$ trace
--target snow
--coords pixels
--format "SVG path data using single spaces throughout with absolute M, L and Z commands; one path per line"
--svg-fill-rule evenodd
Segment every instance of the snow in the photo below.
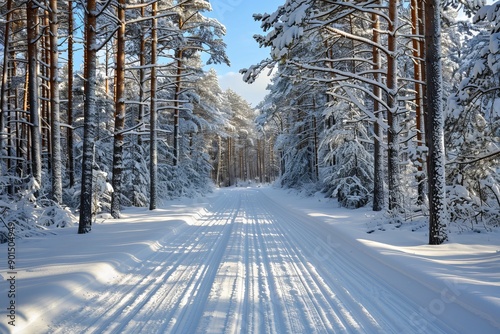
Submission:
M 382 220 L 367 208 L 352 210 L 340 208 L 333 201 L 318 197 L 304 197 L 271 187 L 221 188 L 205 198 L 174 200 L 153 211 L 135 208 L 124 209 L 122 218 L 115 220 L 100 219 L 89 234 L 77 235 L 75 226 L 56 230 L 57 234 L 20 240 L 16 240 L 15 295 L 15 328 L 9 325 L 5 314 L 8 302 L 7 244 L 0 245 L 1 307 L 0 333 L 39 333 L 357 333 L 500 333 L 500 233 L 450 233 L 448 243 L 438 246 L 427 245 L 427 227 L 381 224 Z

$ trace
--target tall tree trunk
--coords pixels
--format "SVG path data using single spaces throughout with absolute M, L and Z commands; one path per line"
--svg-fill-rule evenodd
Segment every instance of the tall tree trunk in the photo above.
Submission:
M 233 173 L 232 154 L 232 139 L 233 138 L 229 137 L 227 139 L 227 159 L 226 163 L 227 169 L 227 179 L 228 181 L 227 186 L 232 186 L 233 184 L 233 176 L 232 178 Z
M 28 174 L 32 175 L 32 159 L 31 155 L 32 151 L 31 128 L 30 124 L 26 130 L 27 131 L 26 135 L 27 137 L 26 146 L 26 150 L 27 162 L 26 160 Z M 29 71 L 26 71 L 24 78 L 25 78 L 24 83 L 22 90 L 22 110 L 25 110 L 29 112 L 29 104 L 28 100 L 29 100 L 28 94 L 29 88 Z M 27 118 L 29 121 L 29 113 Z M 15 56 L 13 54 L 12 58 Z
M 179 129 L 180 117 L 180 98 L 182 75 L 182 65 L 183 67 L 182 59 L 183 53 L 181 49 L 176 49 L 175 56 L 177 60 L 177 65 L 175 85 L 174 102 L 174 116 L 173 151 L 173 165 L 177 166 L 179 162 L 180 148 L 180 133 Z M 179 17 L 179 27 L 182 27 L 182 21 Z
M 383 129 L 381 125 L 383 122 L 383 114 L 378 99 L 373 99 L 373 112 L 375 116 L 374 129 L 374 185 L 373 183 L 374 190 L 372 207 L 373 211 L 379 211 L 383 210 L 385 203 L 384 169 L 384 162 L 382 145 L 383 137 Z M 372 50 L 374 77 L 374 81 L 381 83 L 381 80 L 379 72 L 381 69 L 381 60 L 380 49 L 375 45 Z M 373 42 L 378 45 L 380 42 L 380 17 L 376 14 L 372 14 L 373 30 Z M 373 87 L 373 95 L 380 100 L 382 97 L 381 90 L 379 86 L 375 84 Z
M 9 91 L 8 83 L 9 71 L 8 73 L 9 65 L 10 35 L 12 12 L 11 13 L 12 4 L 12 0 L 7 0 L 6 5 L 6 21 L 4 31 L 4 51 L 3 55 L 2 78 L 0 97 L 0 157 L 2 157 L 0 160 L 0 176 L 4 174 L 2 168 L 3 151 L 5 143 L 6 124 L 5 121 L 6 121 L 5 117 L 9 110 L 8 103 L 8 89 Z
M 144 27 L 141 27 L 140 45 L 139 58 L 140 67 L 139 72 L 139 100 L 140 102 L 138 108 L 138 118 L 137 122 L 140 124 L 144 124 L 145 112 L 146 108 L 144 104 L 146 94 L 145 93 L 146 69 L 145 71 L 146 59 L 146 44 L 147 46 L 146 33 Z M 137 139 L 137 143 L 140 147 L 142 144 L 142 137 L 140 134 Z M 141 9 L 141 16 L 145 17 L 146 15 L 145 5 Z M 144 4 L 144 0 L 141 0 L 141 3 Z
M 42 162 L 47 168 L 51 169 L 52 160 L 51 159 L 52 148 L 51 141 L 51 131 L 50 126 L 51 122 L 50 105 L 50 61 L 50 34 L 43 28 L 41 41 L 42 49 L 42 60 L 40 70 L 42 74 L 41 77 L 41 97 L 40 101 L 41 105 L 41 127 L 43 139 L 42 140 L 42 151 L 46 149 L 46 156 L 42 155 L 43 159 Z M 47 10 L 42 17 L 44 27 L 49 27 L 50 24 Z
M 71 188 L 75 186 L 74 153 L 73 121 L 73 72 L 74 60 L 73 45 L 74 41 L 73 34 L 74 27 L 73 8 L 73 1 L 69 0 L 68 3 L 68 69 L 68 84 L 67 93 L 68 97 L 67 108 L 67 121 L 69 126 L 67 128 L 67 148 L 68 160 L 67 165 L 69 181 L 69 185 Z
M 125 127 L 125 115 L 126 111 L 124 97 L 125 85 L 125 0 L 119 0 L 118 7 L 118 15 L 119 27 L 117 35 L 117 48 L 115 72 L 116 72 L 115 93 L 115 117 L 114 136 L 113 159 L 113 168 L 112 185 L 113 189 L 111 207 L 111 215 L 115 218 L 120 218 L 122 187 L 123 155 L 124 136 L 123 132 Z
M 217 159 L 216 178 L 216 184 L 219 188 L 220 186 L 220 176 L 221 172 L 222 156 L 222 140 L 220 135 L 217 136 L 218 144 Z
M 9 108 L 13 107 L 13 110 L 16 110 L 15 114 L 16 116 L 16 149 L 17 157 L 16 172 L 17 176 L 23 178 L 26 170 L 26 159 L 25 152 L 27 152 L 26 146 L 27 134 L 29 130 L 26 125 L 24 121 L 24 113 L 20 111 L 19 104 L 19 89 L 16 87 L 11 87 L 9 94 L 14 102 L 9 103 Z M 9 68 L 10 72 L 9 77 L 14 77 L 17 72 L 17 62 L 12 62 L 12 64 Z M 15 59 L 15 53 L 12 49 L 10 59 Z
M 313 171 L 314 181 L 318 181 L 319 179 L 319 148 L 318 129 L 317 118 L 315 114 L 312 115 L 313 138 L 313 145 L 314 147 L 313 152 L 314 156 L 313 158 L 314 162 Z M 315 113 L 316 109 L 316 100 L 313 96 L 313 113 Z
M 425 3 L 425 31 L 427 87 L 426 134 L 426 139 L 429 152 L 428 161 L 428 171 L 429 205 L 430 209 L 429 220 L 429 244 L 434 245 L 443 243 L 447 238 L 447 221 L 445 183 L 445 160 L 444 137 L 444 117 L 442 95 L 441 33 L 440 10 L 440 0 L 427 0 Z
M 157 79 L 156 76 L 157 46 L 157 17 L 156 19 L 157 11 L 157 2 L 152 2 L 152 21 L 151 44 L 151 72 L 150 76 L 151 81 L 150 86 L 150 202 L 149 209 L 152 210 L 156 209 L 157 205 L 157 199 L 158 165 L 157 138 L 158 138 L 157 129 L 157 117 L 156 94 Z
M 29 103 L 31 130 L 31 144 L 32 168 L 31 168 L 34 181 L 35 181 L 35 188 L 38 189 L 41 185 L 42 164 L 41 159 L 41 152 L 42 148 L 41 141 L 40 118 L 39 91 L 39 84 L 38 77 L 39 73 L 38 60 L 38 51 L 39 19 L 38 10 L 39 8 L 37 2 L 30 0 L 27 2 L 28 42 L 28 85 Z
M 415 0 L 411 0 L 412 33 L 413 37 L 412 39 L 414 71 L 415 87 L 415 101 L 417 145 L 418 149 L 418 167 L 417 165 L 418 173 L 417 177 L 418 189 L 418 195 L 417 204 L 419 205 L 425 203 L 424 162 L 422 149 L 424 141 L 423 138 L 424 134 L 422 105 L 423 105 L 422 95 L 421 72 L 421 66 L 422 66 L 419 37 L 424 32 L 420 30 L 418 14 L 419 10 L 419 1 Z
M 257 174 L 259 178 L 259 182 L 262 183 L 263 183 L 263 164 L 264 154 L 262 146 L 264 145 L 265 148 L 265 140 L 263 144 L 261 139 L 257 139 Z
M 399 0 L 389 0 L 389 16 L 388 47 L 389 53 L 387 63 L 387 86 L 389 90 L 388 99 L 387 103 L 389 108 L 387 117 L 388 121 L 388 175 L 389 197 L 389 210 L 396 215 L 402 212 L 402 194 L 400 182 L 401 178 L 399 163 L 399 126 L 398 93 L 398 82 L 397 55 L 398 49 L 397 45 L 398 13 Z
M 59 71 L 58 66 L 59 53 L 58 46 L 58 11 L 57 0 L 50 0 L 49 18 L 50 40 L 50 85 L 51 135 L 51 142 L 52 152 L 51 156 L 52 184 L 52 199 L 58 203 L 62 203 L 62 167 L 61 144 L 60 111 Z
M 97 48 L 96 44 L 97 16 L 96 0 L 88 0 L 86 9 L 85 38 L 86 39 L 84 60 L 85 64 L 85 93 L 84 116 L 84 128 L 83 149 L 82 170 L 80 203 L 80 212 L 78 233 L 83 234 L 91 231 L 91 227 L 93 215 L 92 210 L 93 186 L 93 171 L 95 138 L 96 108 L 96 84 L 97 62 Z
M 145 93 L 146 71 L 145 67 L 146 63 L 146 33 L 145 29 L 141 24 L 139 59 L 139 100 L 137 120 L 138 125 L 142 128 L 145 121 L 146 107 L 144 103 L 146 94 Z M 141 188 L 143 184 L 141 176 L 142 172 L 139 166 L 144 159 L 142 150 L 143 142 L 143 138 L 141 134 L 138 134 L 136 143 L 133 147 L 133 157 L 135 161 L 133 168 L 134 180 L 133 205 L 138 207 L 143 205 L 140 193 L 142 192 Z M 140 0 L 142 5 L 141 10 L 141 16 L 142 18 L 146 17 L 146 9 L 144 4 L 144 0 Z
M 418 20 L 419 30 L 420 34 L 425 34 L 425 12 L 423 3 L 422 2 L 418 9 Z M 424 37 L 419 40 L 419 49 L 420 59 L 425 59 L 425 54 L 426 42 Z M 426 101 L 424 97 L 426 96 L 427 86 L 422 84 L 421 89 L 422 99 L 424 104 L 422 108 L 424 112 L 423 117 L 425 119 L 425 106 Z M 421 71 L 420 77 L 422 82 L 426 82 L 427 78 L 426 71 L 426 67 L 423 63 L 420 67 L 420 73 Z M 425 135 L 425 120 L 421 122 L 424 123 L 422 127 L 423 127 L 422 131 Z

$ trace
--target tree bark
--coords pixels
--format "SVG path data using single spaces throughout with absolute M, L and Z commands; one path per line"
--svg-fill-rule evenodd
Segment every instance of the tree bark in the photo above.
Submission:
M 398 101 L 397 97 L 398 93 L 398 84 L 397 53 L 398 49 L 397 44 L 398 14 L 398 0 L 389 0 L 389 19 L 390 17 L 388 36 L 388 47 L 389 53 L 387 63 L 387 86 L 389 90 L 388 99 L 387 103 L 389 108 L 387 117 L 388 119 L 388 175 L 389 197 L 389 209 L 395 216 L 402 212 L 402 195 L 400 182 L 401 178 L 399 164 L 399 132 Z
M 41 106 L 41 120 L 42 142 L 42 152 L 44 148 L 48 154 L 48 159 L 42 159 L 42 163 L 45 163 L 49 169 L 51 169 L 52 159 L 51 131 L 50 126 L 51 122 L 50 103 L 50 80 L 48 80 L 50 77 L 50 33 L 43 33 L 47 30 L 42 29 L 41 34 L 42 32 L 41 45 L 43 46 L 41 51 L 42 61 L 40 62 L 41 82 L 41 96 L 40 100 Z M 42 16 L 43 26 L 48 28 L 50 25 L 48 13 L 47 12 Z
M 425 5 L 425 31 L 427 87 L 426 134 L 426 139 L 429 152 L 428 160 L 429 214 L 429 244 L 434 245 L 440 244 L 447 240 L 447 222 L 445 182 L 445 160 L 444 137 L 444 116 L 442 94 L 441 32 L 440 0 L 426 0 Z
M 62 167 L 61 144 L 60 111 L 59 69 L 58 68 L 59 53 L 58 46 L 58 11 L 57 0 L 50 0 L 49 16 L 50 42 L 50 101 L 50 107 L 51 115 L 50 119 L 51 129 L 51 149 L 52 193 L 52 199 L 58 203 L 62 203 Z
M 30 0 L 27 2 L 28 44 L 28 85 L 29 103 L 31 130 L 31 154 L 32 158 L 31 163 L 32 164 L 31 169 L 36 189 L 40 189 L 41 183 L 42 166 L 41 157 L 41 141 L 40 118 L 39 91 L 39 85 L 38 76 L 39 72 L 38 61 L 38 55 L 39 19 L 37 2 Z
M 372 207 L 373 211 L 379 211 L 383 210 L 385 203 L 384 169 L 384 162 L 382 145 L 383 135 L 383 130 L 380 125 L 383 121 L 383 114 L 378 99 L 373 99 L 373 112 L 375 116 L 374 129 L 374 185 L 373 183 L 374 190 Z M 374 46 L 372 50 L 374 77 L 374 81 L 379 82 L 381 81 L 379 72 L 381 68 L 381 59 L 379 47 Z M 378 15 L 372 13 L 373 31 L 373 43 L 380 44 L 380 19 Z M 381 100 L 382 97 L 381 90 L 379 86 L 373 84 L 373 95 Z
M 220 135 L 218 135 L 217 138 L 218 146 L 217 155 L 217 159 L 216 178 L 216 184 L 219 188 L 220 186 L 220 182 L 222 158 L 222 139 Z
M 114 135 L 113 158 L 113 169 L 112 185 L 113 189 L 111 207 L 111 214 L 113 218 L 119 218 L 120 216 L 122 188 L 123 154 L 125 119 L 126 108 L 124 99 L 125 85 L 125 0 L 119 0 L 118 7 L 118 14 L 119 28 L 117 34 L 117 48 L 115 72 L 116 81 L 115 86 L 115 118 Z
M 182 75 L 182 65 L 183 67 L 182 59 L 183 53 L 181 49 L 176 49 L 175 55 L 177 63 L 176 78 L 175 84 L 174 103 L 174 113 L 173 118 L 174 116 L 173 151 L 173 165 L 177 166 L 179 162 L 180 150 L 180 133 L 179 129 L 180 115 L 180 98 Z M 179 17 L 179 28 L 183 27 L 182 26 L 182 21 Z
M 93 168 L 94 158 L 96 111 L 96 80 L 97 60 L 96 31 L 97 15 L 96 0 L 87 0 L 86 17 L 85 38 L 86 40 L 84 60 L 85 64 L 85 93 L 84 116 L 84 127 L 83 150 L 80 207 L 79 225 L 78 234 L 84 234 L 90 232 L 93 217 L 92 208 L 93 186 Z
M 67 121 L 69 126 L 67 128 L 67 148 L 68 160 L 67 164 L 69 181 L 69 185 L 71 188 L 75 186 L 74 151 L 73 122 L 73 72 L 74 60 L 73 45 L 74 41 L 73 36 L 74 25 L 73 8 L 73 1 L 69 0 L 68 3 L 68 69 L 68 84 L 67 93 L 68 97 L 67 108 Z
M 157 84 L 156 73 L 157 49 L 157 21 L 156 17 L 157 13 L 157 2 L 152 2 L 152 21 L 151 44 L 151 56 L 150 93 L 150 202 L 149 209 L 152 210 L 156 209 L 157 205 L 157 198 L 158 164 L 157 139 L 158 136 L 157 131 L 157 118 L 156 95 Z
M 419 1 L 415 0 L 411 0 L 412 33 L 413 37 L 412 39 L 414 71 L 415 87 L 415 98 L 416 128 L 418 155 L 418 163 L 417 167 L 418 171 L 417 179 L 418 195 L 417 204 L 420 205 L 425 202 L 424 166 L 425 160 L 421 149 L 422 149 L 424 142 L 423 138 L 424 134 L 423 117 L 422 106 L 423 108 L 422 91 L 422 86 L 421 82 L 422 78 L 421 66 L 422 66 L 419 37 L 416 37 L 423 34 L 423 31 L 420 31 L 419 18 Z
M 7 13 L 5 18 L 6 20 L 4 32 L 4 49 L 3 58 L 2 75 L 2 79 L 0 97 L 0 156 L 3 156 L 3 151 L 5 140 L 6 125 L 5 120 L 5 116 L 9 110 L 8 103 L 8 73 L 9 65 L 10 33 L 12 13 L 11 12 L 12 4 L 12 0 L 7 0 L 6 5 L 6 9 Z M 0 158 L 0 176 L 5 174 L 2 168 L 3 165 Z

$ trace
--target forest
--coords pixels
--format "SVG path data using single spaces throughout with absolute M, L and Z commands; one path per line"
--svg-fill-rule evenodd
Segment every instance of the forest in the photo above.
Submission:
M 369 205 L 396 226 L 419 218 L 429 222 L 429 244 L 446 242 L 450 224 L 459 230 L 488 231 L 500 226 L 500 1 L 464 0 L 344 0 L 340 1 L 286 0 L 274 13 L 259 13 L 256 5 L 254 19 L 261 23 L 262 34 L 254 36 L 256 47 L 269 48 L 269 57 L 240 71 L 243 79 L 251 84 L 258 75 L 274 75 L 267 96 L 255 109 L 233 90 L 222 90 L 211 64 L 229 64 L 224 42 L 225 26 L 209 16 L 212 4 L 204 0 L 86 0 L 4 0 L 0 6 L 0 66 L 2 75 L 0 111 L 0 242 L 8 241 L 8 224 L 16 224 L 16 238 L 43 234 L 49 229 L 78 223 L 80 235 L 90 232 L 97 215 L 107 213 L 118 219 L 124 207 L 147 207 L 154 211 L 163 200 L 204 195 L 215 187 L 236 186 L 249 183 L 271 183 L 308 194 L 319 192 L 336 199 L 341 206 L 354 209 Z

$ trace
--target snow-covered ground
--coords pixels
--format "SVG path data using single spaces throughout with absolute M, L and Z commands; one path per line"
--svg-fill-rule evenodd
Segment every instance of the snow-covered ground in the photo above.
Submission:
M 428 246 L 425 227 L 410 233 L 410 228 L 387 225 L 368 234 L 376 219 L 368 209 L 348 210 L 336 207 L 331 201 L 317 197 L 305 198 L 276 189 L 253 187 L 221 189 L 205 198 L 169 202 L 161 210 L 127 209 L 120 220 L 106 220 L 96 224 L 89 235 L 76 235 L 76 227 L 57 230 L 55 235 L 15 241 L 15 268 L 8 268 L 8 245 L 0 245 L 1 301 L 0 332 L 40 333 L 500 333 L 500 236 L 499 232 L 452 234 L 449 242 L 440 246 Z M 9 307 L 13 301 L 15 306 L 15 317 Z

